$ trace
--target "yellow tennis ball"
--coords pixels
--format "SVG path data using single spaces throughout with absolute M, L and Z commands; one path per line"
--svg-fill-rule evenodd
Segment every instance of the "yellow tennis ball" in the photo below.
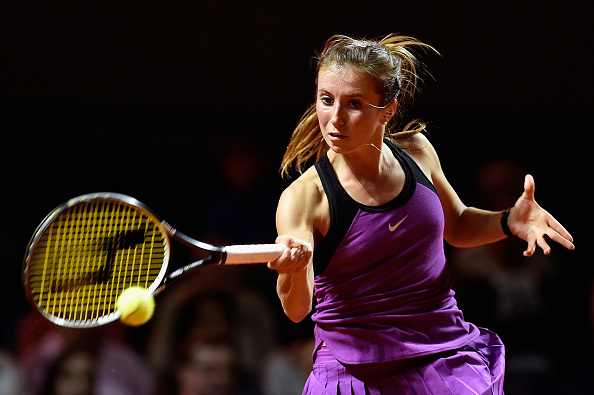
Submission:
M 119 296 L 116 303 L 116 307 L 120 314 L 120 320 L 125 324 L 131 326 L 139 326 L 144 324 L 150 320 L 154 312 L 155 306 L 155 301 L 153 295 L 146 289 L 139 286 L 135 286 L 127 289 Z

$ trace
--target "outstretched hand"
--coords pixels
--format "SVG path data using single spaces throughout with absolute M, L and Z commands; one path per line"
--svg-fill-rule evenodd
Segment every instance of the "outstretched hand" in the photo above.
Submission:
M 510 213 L 508 223 L 511 232 L 528 243 L 527 249 L 522 253 L 528 257 L 533 255 L 539 245 L 546 256 L 550 253 L 551 249 L 544 236 L 546 235 L 552 240 L 571 250 L 575 248 L 573 242 L 573 238 L 557 220 L 550 214 L 538 205 L 535 200 L 535 184 L 532 175 L 526 175 L 524 185 L 524 192 L 516 202 Z

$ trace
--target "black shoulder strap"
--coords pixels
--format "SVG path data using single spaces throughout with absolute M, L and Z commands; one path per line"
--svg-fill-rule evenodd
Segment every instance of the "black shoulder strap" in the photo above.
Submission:
M 340 183 L 326 154 L 314 165 L 317 171 L 321 181 L 329 203 L 330 209 L 330 224 L 329 231 L 320 244 L 314 251 L 314 274 L 320 274 L 325 270 L 334 252 L 348 231 L 359 208 L 357 204 L 346 192 Z
M 409 169 L 413 173 L 417 183 L 421 184 L 425 186 L 437 194 L 437 192 L 434 186 L 412 157 L 402 149 L 390 140 L 385 139 L 384 141 L 390 148 L 394 154 L 396 156 L 407 164 Z

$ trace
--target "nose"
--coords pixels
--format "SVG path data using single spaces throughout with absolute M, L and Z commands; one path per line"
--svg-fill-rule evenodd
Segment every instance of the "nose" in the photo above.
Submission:
M 335 103 L 334 106 L 331 111 L 332 111 L 332 116 L 330 120 L 330 122 L 334 125 L 343 125 L 344 123 L 343 112 L 341 104 Z

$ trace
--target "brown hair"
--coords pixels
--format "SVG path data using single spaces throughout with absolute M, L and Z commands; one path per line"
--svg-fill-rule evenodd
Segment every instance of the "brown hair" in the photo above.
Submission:
M 425 129 L 425 124 L 417 120 L 408 123 L 401 131 L 397 132 L 396 128 L 406 108 L 411 105 L 417 87 L 419 62 L 409 48 L 416 47 L 437 52 L 433 47 L 412 37 L 391 34 L 379 40 L 357 39 L 342 35 L 335 35 L 328 39 L 322 51 L 317 57 L 316 78 L 322 68 L 334 66 L 338 67 L 347 66 L 373 77 L 378 83 L 378 91 L 383 98 L 382 106 L 398 100 L 398 112 L 386 126 L 385 137 L 395 141 L 400 138 L 418 133 Z M 329 148 L 321 136 L 315 102 L 304 113 L 293 132 L 282 161 L 280 170 L 282 177 L 288 177 L 290 171 L 293 167 L 298 173 L 302 173 L 311 159 L 319 160 Z

